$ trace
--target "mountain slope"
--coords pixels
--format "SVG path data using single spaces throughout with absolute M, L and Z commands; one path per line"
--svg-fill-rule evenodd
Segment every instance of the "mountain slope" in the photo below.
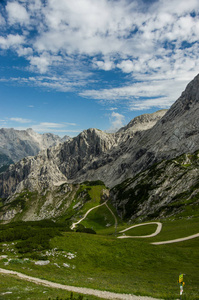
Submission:
M 128 179 L 113 188 L 110 193 L 113 205 L 115 206 L 120 217 L 124 219 L 132 220 L 136 219 L 143 220 L 154 218 L 158 218 L 158 219 L 170 216 L 199 216 L 199 151 L 197 151 L 193 154 L 184 154 L 172 160 L 164 160 L 161 162 L 140 173 L 136 176 Z
M 36 133 L 30 128 L 26 130 L 16 130 L 12 128 L 2 128 L 0 131 L 0 151 L 7 156 L 13 161 L 16 162 L 23 158 L 27 156 L 33 156 L 37 155 L 39 151 L 50 147 L 62 142 L 62 139 L 58 136 L 50 133 L 40 134 Z M 63 137 L 64 141 L 65 141 L 67 137 Z M 6 160 L 4 164 L 6 164 Z
M 10 159 L 11 158 L 7 155 L 1 152 L 0 153 L 0 173 L 7 169 L 10 164 L 14 163 L 14 161 Z

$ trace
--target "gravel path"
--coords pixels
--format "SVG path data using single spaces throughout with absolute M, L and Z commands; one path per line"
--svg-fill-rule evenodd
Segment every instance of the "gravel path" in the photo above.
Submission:
M 158 300 L 157 298 L 153 298 L 144 296 L 136 296 L 129 294 L 122 294 L 114 293 L 106 291 L 102 291 L 88 288 L 77 287 L 60 284 L 45 280 L 30 276 L 14 271 L 4 269 L 0 268 L 0 273 L 2 273 L 8 275 L 13 275 L 17 276 L 21 279 L 29 281 L 34 283 L 39 284 L 50 287 L 55 288 L 61 289 L 69 291 L 87 295 L 91 295 L 99 297 L 104 299 L 125 300 Z
M 188 240 L 199 237 L 199 233 L 186 237 L 172 240 L 158 242 L 154 242 L 150 244 L 156 245 L 169 244 L 173 243 L 180 242 Z
M 119 236 L 118 238 L 122 239 L 127 238 L 148 238 L 153 237 L 159 234 L 162 228 L 162 223 L 158 222 L 148 222 L 150 223 L 146 223 L 134 225 L 123 230 L 118 233 L 123 233 L 133 228 L 141 226 L 153 224 L 157 224 L 158 225 L 156 231 L 152 234 L 144 236 L 129 236 L 123 235 L 125 236 Z
M 108 210 L 110 211 L 114 218 L 115 222 L 115 228 L 116 228 L 118 224 L 117 219 L 115 215 L 111 209 L 108 205 L 107 202 L 105 204 Z
M 103 203 L 92 208 L 87 211 L 83 217 L 84 218 L 82 218 L 77 222 L 72 224 L 71 229 L 74 229 L 77 224 L 78 224 L 85 219 L 90 212 L 95 209 L 101 206 L 106 204 L 106 202 Z

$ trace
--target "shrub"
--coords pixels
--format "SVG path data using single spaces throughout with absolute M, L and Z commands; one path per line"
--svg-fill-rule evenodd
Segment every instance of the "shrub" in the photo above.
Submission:
M 17 241 L 16 247 L 20 253 L 26 253 L 36 251 L 44 250 L 50 248 L 50 239 L 56 236 L 60 236 L 62 231 L 70 231 L 70 230 L 65 223 L 56 223 L 50 220 L 41 220 L 43 221 L 38 221 L 22 222 L 24 221 L 10 223 L 8 224 L 0 225 L 0 242 L 7 242 L 16 240 Z
M 89 228 L 85 228 L 82 224 L 78 224 L 77 227 L 76 232 L 79 232 L 92 234 L 96 234 L 96 233 L 93 229 Z

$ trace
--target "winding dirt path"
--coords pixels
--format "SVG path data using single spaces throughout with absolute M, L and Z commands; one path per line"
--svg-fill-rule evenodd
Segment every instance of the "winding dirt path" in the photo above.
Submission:
M 162 223 L 158 222 L 148 222 L 150 223 L 146 223 L 134 225 L 123 230 L 118 233 L 123 233 L 133 228 L 146 225 L 154 224 L 158 225 L 156 230 L 153 234 L 142 236 L 127 236 L 125 235 L 117 237 L 121 239 L 128 238 L 148 238 L 153 237 L 159 234 L 162 228 Z
M 141 236 L 131 236 L 123 235 L 116 238 L 122 239 L 133 238 L 150 238 L 155 236 L 159 234 L 162 229 L 162 223 L 158 222 L 149 222 L 147 223 L 137 224 L 129 227 L 119 232 L 124 234 L 127 231 L 131 229 L 136 227 L 148 225 L 152 224 L 156 224 L 157 226 L 157 228 L 155 232 L 149 235 Z M 115 220 L 115 228 L 117 228 L 117 219 L 115 215 L 111 209 L 109 207 L 106 200 L 106 202 L 103 203 L 88 210 L 82 218 L 77 222 L 72 224 L 71 229 L 74 229 L 77 224 L 84 220 L 91 211 L 103 205 L 106 205 L 107 209 L 110 211 L 113 216 Z M 156 242 L 151 243 L 151 244 L 156 245 L 170 244 L 173 243 L 180 242 L 195 238 L 199 237 L 199 233 L 186 237 L 172 240 Z
M 158 242 L 154 242 L 150 244 L 157 245 L 168 244 L 180 242 L 188 240 L 199 237 L 199 233 L 186 237 L 172 240 Z
M 116 229 L 118 224 L 117 219 L 115 215 L 111 209 L 108 205 L 107 202 L 105 204 L 108 210 L 110 211 L 114 218 L 115 222 L 115 227 Z
M 61 289 L 77 293 L 88 295 L 93 295 L 104 299 L 125 300 L 158 300 L 157 298 L 153 298 L 144 296 L 136 296 L 129 294 L 120 294 L 106 291 L 102 291 L 94 289 L 78 287 L 71 286 L 60 284 L 45 280 L 30 276 L 14 271 L 4 269 L 0 268 L 0 273 L 13 276 L 13 275 L 18 277 L 21 279 L 29 281 L 38 284 L 54 288 Z
M 71 229 L 74 229 L 77 224 L 78 224 L 85 219 L 90 212 L 95 209 L 106 204 L 106 202 L 103 203 L 92 208 L 87 211 L 83 217 L 83 219 L 82 217 L 79 221 L 72 224 Z

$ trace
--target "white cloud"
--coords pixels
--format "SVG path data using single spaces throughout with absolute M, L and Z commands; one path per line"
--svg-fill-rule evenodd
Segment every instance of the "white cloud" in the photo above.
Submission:
M 33 49 L 29 47 L 23 47 L 21 46 L 16 49 L 18 55 L 21 56 L 29 56 L 33 54 Z
M 77 124 L 76 123 L 72 123 L 64 122 L 63 124 L 67 125 L 68 126 L 77 126 Z
M 82 93 L 81 92 L 81 96 L 99 100 L 100 101 L 111 103 L 115 102 L 115 103 L 123 101 L 130 110 L 143 110 L 150 109 L 154 107 L 163 108 L 169 108 L 172 104 L 178 98 L 185 87 L 189 80 L 193 78 L 196 74 L 188 79 L 186 73 L 176 78 L 158 78 L 158 74 L 153 78 L 149 78 L 148 79 L 146 75 L 145 81 L 135 83 L 131 85 L 117 88 L 98 90 L 88 90 Z
M 32 128 L 35 132 L 42 133 L 46 133 L 50 132 L 56 134 L 64 135 L 69 134 L 70 136 L 74 136 L 82 131 L 82 129 L 78 129 L 77 125 L 76 123 L 64 122 L 60 123 L 50 122 L 43 122 L 37 123 L 34 121 L 28 119 L 22 118 L 15 117 L 11 118 L 7 118 L 6 120 L 0 120 L 0 121 L 2 125 L 0 126 L 9 128 L 11 127 L 16 129 L 17 130 L 25 130 L 29 128 Z M 23 124 L 23 125 L 19 126 L 15 126 L 15 123 Z M 25 125 L 27 123 L 29 124 Z
M 15 1 L 16 2 L 8 2 L 7 6 L 6 7 L 6 11 L 7 9 L 9 23 L 12 25 L 16 23 L 18 23 L 22 25 L 28 24 L 29 22 L 29 15 L 26 10 L 26 8 L 22 5 Z
M 24 43 L 24 37 L 20 35 L 16 34 L 17 35 L 10 34 L 6 37 L 4 37 L 0 36 L 0 47 L 3 49 L 9 49 L 11 47 L 17 48 L 20 45 Z
M 18 55 L 26 58 L 30 66 L 29 70 L 42 74 L 51 73 L 46 77 L 22 79 L 18 81 L 42 87 L 66 92 L 82 87 L 81 96 L 106 101 L 127 100 L 130 108 L 158 106 L 169 106 L 176 98 L 183 89 L 186 82 L 191 79 L 198 72 L 199 62 L 199 45 L 198 41 L 199 31 L 199 17 L 198 0 L 159 0 L 150 2 L 122 0 L 77 0 L 73 1 L 59 0 L 42 1 L 38 0 L 28 1 L 8 1 L 6 6 L 7 18 L 0 17 L 0 24 L 6 22 L 11 34 L 0 36 L 0 48 L 5 49 L 14 48 Z M 109 88 L 105 87 L 99 91 L 91 89 L 85 91 L 87 83 L 91 83 L 89 75 L 82 76 L 83 71 L 88 74 L 97 70 L 123 72 L 125 83 L 119 87 Z M 61 68 L 64 69 L 63 76 L 57 75 Z M 139 98 L 147 97 L 146 101 Z M 134 84 L 138 79 L 138 83 Z
M 119 109 L 116 107 L 112 107 L 107 110 L 114 111 Z
M 20 123 L 25 123 L 23 124 L 28 123 L 33 122 L 29 119 L 20 118 L 16 117 L 12 117 L 14 118 L 10 118 L 10 121 L 12 121 Z
M 166 2 L 163 0 L 158 0 L 154 5 L 157 9 L 158 7 L 158 11 L 162 12 L 171 13 L 179 15 L 180 14 L 184 14 L 188 12 L 192 12 L 193 10 L 198 9 L 198 1 L 196 0 L 191 0 L 187 1 L 183 0 L 184 1 L 174 0 L 167 0 Z
M 117 67 L 121 69 L 124 73 L 130 73 L 136 68 L 134 63 L 130 60 L 123 60 L 121 63 L 117 64 Z
M 116 112 L 112 112 L 112 113 L 110 117 L 110 121 L 111 125 L 109 129 L 108 128 L 107 132 L 115 132 L 120 129 L 120 128 L 124 126 L 124 123 L 125 119 L 124 115 L 120 114 Z
M 62 128 L 65 126 L 63 124 L 57 123 L 47 122 L 43 122 L 38 125 L 35 125 L 34 127 L 35 129 L 35 126 L 42 126 L 44 128 Z
M 43 52 L 41 56 L 30 56 L 28 59 L 30 60 L 30 64 L 32 68 L 37 67 L 37 68 L 40 72 L 42 74 L 47 72 L 49 66 L 53 64 L 54 62 L 58 62 L 62 60 L 61 57 L 57 56 L 52 56 L 45 52 L 44 54 Z
M 72 91 L 76 88 L 80 87 L 85 86 L 90 82 L 93 80 L 89 78 L 92 74 L 81 71 L 76 72 L 76 71 L 72 72 L 72 71 L 67 74 L 64 74 L 67 76 L 46 76 L 24 77 L 16 77 L 4 78 L 0 78 L 0 82 L 12 82 L 19 85 L 26 85 L 30 86 L 39 87 L 49 90 L 54 90 L 64 92 Z
M 115 65 L 114 62 L 109 60 L 110 59 L 105 59 L 104 61 L 102 60 L 99 61 L 99 60 L 94 59 L 93 62 L 94 69 L 95 68 L 101 69 L 107 71 L 114 69 Z

